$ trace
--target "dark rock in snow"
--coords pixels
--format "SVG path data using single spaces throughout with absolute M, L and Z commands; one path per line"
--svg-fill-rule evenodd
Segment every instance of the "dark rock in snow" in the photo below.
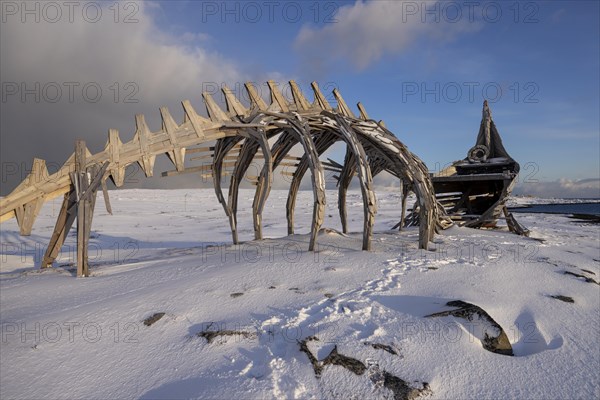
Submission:
M 560 300 L 564 302 L 570 303 L 574 303 L 574 299 L 570 297 L 561 295 L 552 295 L 549 297 Z
M 433 317 L 437 317 L 452 316 L 470 321 L 477 317 L 487 324 L 482 327 L 480 340 L 484 349 L 494 353 L 505 355 L 514 356 L 512 347 L 505 332 L 499 324 L 484 310 L 477 306 L 460 300 L 447 302 L 446 306 L 459 307 L 453 310 L 436 313 L 426 316 L 426 318 Z
M 165 314 L 164 312 L 159 312 L 161 313 L 156 313 L 149 317 L 144 320 L 143 322 L 145 326 L 150 326 L 162 318 Z

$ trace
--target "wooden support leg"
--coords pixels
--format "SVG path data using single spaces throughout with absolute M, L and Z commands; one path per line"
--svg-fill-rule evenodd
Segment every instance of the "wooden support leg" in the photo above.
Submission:
M 88 247 L 94 208 L 95 207 L 97 191 L 101 184 L 104 174 L 108 167 L 109 162 L 105 162 L 101 169 L 96 165 L 86 169 L 86 147 L 84 141 L 77 141 L 75 155 L 75 173 L 72 175 L 76 190 L 77 196 L 77 276 L 82 277 L 89 276 L 88 255 Z
M 401 218 L 399 226 L 399 231 L 403 231 L 402 230 L 405 224 L 406 210 L 407 199 L 409 192 L 409 188 L 407 184 L 405 184 L 401 179 L 402 193 L 402 203 Z
M 238 137 L 231 138 L 219 139 L 215 144 L 212 168 L 212 172 L 213 184 L 216 195 L 220 203 L 223 207 L 226 215 L 228 218 L 232 234 L 233 243 L 238 245 L 238 237 L 235 217 L 231 209 L 224 198 L 221 186 L 221 179 L 224 156 L 242 139 Z
M 66 238 L 71 228 L 77 214 L 76 205 L 76 195 L 74 190 L 72 190 L 65 195 L 50 242 L 45 253 L 41 264 L 41 268 L 51 267 L 53 262 L 55 261 Z
M 354 154 L 347 148 L 344 162 L 340 176 L 338 194 L 338 209 L 342 226 L 342 232 L 346 234 L 348 232 L 346 199 L 347 191 L 353 176 L 356 170 L 356 162 L 354 158 Z
M 525 236 L 529 236 L 530 232 L 530 231 L 519 223 L 515 218 L 512 213 L 509 212 L 506 206 L 503 207 L 503 212 L 506 218 L 507 225 L 510 231 L 519 235 Z
M 88 175 L 85 168 L 86 164 L 86 147 L 84 141 L 79 140 L 76 142 L 75 157 L 75 175 L 77 195 L 77 277 L 87 276 L 88 271 L 87 242 L 86 233 L 88 230 L 86 227 L 86 201 L 82 198 L 89 185 Z
M 19 221 L 20 233 L 23 236 L 29 236 L 31 233 L 33 225 L 39 213 L 44 202 L 44 197 L 40 197 L 24 205 L 24 212 L 22 213 L 22 217 Z
M 263 214 L 265 204 L 271 189 L 273 177 L 272 178 L 273 159 L 266 135 L 262 132 L 257 134 L 252 135 L 259 144 L 263 154 L 264 160 L 264 164 L 258 180 L 252 207 L 253 209 L 253 219 L 254 223 L 255 239 L 260 240 L 263 238 L 262 231 L 262 212 Z
M 368 252 L 371 248 L 372 233 L 376 211 L 376 199 L 373 188 L 372 179 L 372 175 L 369 163 L 363 147 L 359 141 L 355 131 L 351 127 L 344 119 L 336 115 L 335 118 L 338 124 L 339 131 L 346 142 L 349 150 L 353 153 L 356 164 L 356 171 L 357 171 L 363 199 L 364 222 L 363 227 L 363 244 L 362 249 Z

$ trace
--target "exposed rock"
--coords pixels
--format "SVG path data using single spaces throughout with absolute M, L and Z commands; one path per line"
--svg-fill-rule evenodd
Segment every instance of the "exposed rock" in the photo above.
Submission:
M 318 341 L 318 338 L 314 336 L 309 336 L 303 340 L 298 342 L 300 346 L 300 351 L 304 352 L 307 356 L 313 367 L 314 372 L 316 377 L 320 378 L 323 367 L 321 364 L 312 353 L 308 347 L 306 342 L 313 341 Z
M 162 318 L 165 314 L 164 312 L 159 312 L 161 313 L 156 313 L 149 317 L 144 320 L 143 322 L 145 326 L 150 326 Z
M 341 366 L 347 369 L 357 375 L 363 375 L 367 368 L 364 363 L 358 360 L 338 353 L 336 345 L 327 357 L 323 361 L 323 366 L 331 364 Z
M 246 339 L 253 339 L 257 336 L 255 332 L 240 331 L 234 330 L 221 330 L 215 331 L 205 330 L 207 331 L 202 331 L 197 334 L 197 336 L 202 337 L 206 339 L 209 344 L 216 338 L 222 336 L 240 336 Z
M 436 313 L 426 316 L 426 318 L 433 317 L 453 316 L 459 318 L 465 319 L 472 322 L 475 316 L 486 322 L 488 326 L 484 326 L 482 332 L 483 337 L 480 338 L 483 348 L 494 353 L 513 356 L 513 352 L 512 347 L 505 332 L 499 324 L 484 310 L 477 306 L 460 300 L 447 302 L 446 306 L 459 307 L 453 310 Z
M 432 393 L 427 382 L 417 383 L 417 388 L 412 386 L 402 379 L 386 371 L 382 371 L 379 367 L 378 363 L 371 361 L 368 367 L 368 374 L 369 378 L 374 384 L 377 389 L 383 387 L 393 392 L 394 400 L 412 400 L 422 395 L 428 394 Z
M 319 339 L 314 336 L 310 336 L 299 342 L 300 350 L 306 354 L 313 368 L 316 377 L 320 378 L 324 365 L 337 365 L 345 368 L 357 375 L 363 375 L 367 370 L 369 378 L 378 388 L 382 386 L 392 391 L 395 400 L 413 400 L 424 394 L 431 393 L 428 383 L 424 382 L 417 384 L 421 387 L 416 388 L 411 386 L 405 381 L 397 377 L 386 371 L 381 371 L 377 363 L 371 363 L 368 368 L 364 363 L 359 360 L 338 353 L 337 346 L 335 346 L 327 357 L 320 362 L 316 358 L 309 349 L 307 343 L 311 341 L 318 341 Z M 396 353 L 390 346 L 378 344 L 374 344 L 366 342 L 365 345 L 371 345 L 375 348 L 380 348 Z
M 594 275 L 596 275 L 595 272 L 585 269 L 582 268 L 581 271 Z
M 574 276 L 578 278 L 583 278 L 586 282 L 591 283 L 593 283 L 597 285 L 600 285 L 600 283 L 597 282 L 593 279 L 584 275 L 575 273 L 568 271 L 564 271 L 562 272 L 566 275 L 570 275 Z
M 385 351 L 389 353 L 394 355 L 398 355 L 398 353 L 389 345 L 382 344 L 380 343 L 364 342 L 365 345 L 370 346 L 375 349 L 380 349 Z
M 556 299 L 560 300 L 564 302 L 570 303 L 574 303 L 574 299 L 570 297 L 561 295 L 550 295 L 550 297 Z
M 394 400 L 413 400 L 424 394 L 432 392 L 431 391 L 428 383 L 422 383 L 422 388 L 416 388 L 409 386 L 407 382 L 393 375 L 386 371 L 383 372 L 384 378 L 384 387 L 392 391 L 394 395 Z

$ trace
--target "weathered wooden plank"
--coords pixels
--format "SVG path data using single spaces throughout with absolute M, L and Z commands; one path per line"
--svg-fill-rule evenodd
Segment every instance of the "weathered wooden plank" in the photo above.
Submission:
M 253 107 L 255 107 L 262 111 L 266 111 L 268 108 L 266 104 L 259 94 L 254 86 L 252 82 L 247 82 L 244 84 Z
M 173 147 L 173 150 L 166 152 L 178 171 L 184 170 L 184 163 L 186 150 L 185 147 L 181 147 L 179 144 L 179 140 L 176 133 L 178 127 L 170 113 L 166 107 L 161 107 L 160 110 L 162 121 L 162 125 L 163 131 L 167 133 Z
M 153 176 L 153 169 L 156 156 L 149 151 L 149 146 L 151 133 L 147 125 L 143 114 L 137 114 L 135 117 L 137 130 L 134 135 L 134 141 L 137 140 L 139 142 L 141 158 L 138 162 L 147 177 Z
M 216 103 L 211 94 L 207 92 L 203 92 L 202 94 L 206 107 L 207 112 L 211 121 L 216 122 L 223 122 L 231 120 L 227 115 Z
M 74 189 L 69 192 L 70 193 L 65 194 L 59 213 L 55 227 L 48 246 L 41 263 L 41 268 L 51 267 L 53 262 L 55 261 L 77 215 L 76 197 Z
M 86 276 L 86 272 L 88 271 L 87 264 L 88 259 L 87 254 L 87 242 L 85 237 L 86 227 L 86 208 L 84 204 L 81 200 L 81 194 L 87 189 L 88 183 L 88 176 L 85 168 L 86 166 L 86 147 L 85 142 L 81 140 L 77 140 L 75 150 L 75 165 L 74 180 L 76 184 L 77 198 L 77 276 L 80 277 Z
M 248 111 L 235 96 L 233 92 L 225 84 L 221 89 L 225 97 L 226 102 L 228 111 L 232 116 L 245 117 L 248 113 Z
M 204 123 L 203 122 L 203 118 L 197 114 L 195 110 L 191 104 L 189 100 L 183 100 L 182 104 L 185 113 L 185 117 L 191 124 L 196 134 L 200 138 L 207 136 L 205 135 L 203 127 Z
M 271 93 L 271 105 L 269 108 L 270 110 L 273 105 L 277 105 L 279 110 L 285 113 L 290 111 L 289 104 L 273 80 L 269 80 L 267 83 Z
M 313 104 L 324 110 L 331 111 L 332 109 L 331 105 L 329 103 L 321 91 L 316 81 L 313 81 L 311 84 L 314 94 L 314 102 Z
M 356 104 L 358 108 L 360 113 L 360 117 L 362 120 L 366 120 L 370 119 L 368 114 L 365 109 L 363 105 L 360 102 Z
M 348 106 L 338 90 L 336 87 L 333 91 L 333 94 L 336 99 L 337 103 L 337 111 L 341 114 L 347 117 L 356 118 L 354 114 Z
M 296 107 L 298 111 L 305 111 L 310 109 L 310 104 L 303 94 L 301 90 L 297 84 L 294 80 L 290 80 L 289 83 L 291 88 L 292 94 Z

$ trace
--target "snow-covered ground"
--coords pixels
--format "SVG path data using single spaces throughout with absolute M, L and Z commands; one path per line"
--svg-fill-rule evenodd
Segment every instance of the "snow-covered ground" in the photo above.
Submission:
M 563 215 L 517 214 L 518 220 L 532 231 L 531 238 L 520 237 L 503 230 L 488 231 L 454 227 L 436 236 L 431 251 L 417 250 L 418 230 L 390 231 L 399 218 L 400 195 L 388 192 L 378 193 L 379 206 L 372 252 L 361 252 L 362 202 L 359 191 L 348 194 L 351 234 L 341 235 L 335 192 L 328 192 L 327 216 L 316 253 L 307 252 L 313 193 L 301 192 L 296 206 L 296 235 L 287 236 L 285 212 L 286 191 L 272 191 L 264 213 L 264 241 L 253 241 L 251 210 L 253 191 L 241 191 L 238 222 L 243 245 L 231 246 L 227 220 L 212 190 L 121 190 L 110 192 L 114 216 L 107 215 L 99 195 L 90 247 L 91 278 L 74 278 L 74 231 L 70 234 L 55 268 L 43 271 L 35 269 L 50 237 L 60 205 L 60 198 L 45 205 L 30 237 L 19 237 L 15 220 L 2 223 L 0 278 L 1 328 L 0 399 L 84 398 L 394 398 L 384 376 L 397 376 L 415 388 L 429 387 L 421 395 L 433 399 L 583 399 L 600 398 L 600 285 L 599 225 L 575 221 Z M 487 352 L 473 334 L 482 322 L 451 317 L 423 318 L 429 314 L 450 309 L 445 303 L 459 299 L 482 307 L 505 331 L 513 347 L 514 357 Z M 363 363 L 368 369 L 358 374 L 339 364 L 322 364 L 336 345 L 338 353 Z M 301 351 L 299 342 L 312 336 L 318 339 L 304 342 L 323 369 L 318 378 L 306 352 Z M 198 332 L 234 331 L 209 341 Z M 166 314 L 149 327 L 142 322 L 156 313 Z M 574 304 L 551 297 L 557 295 L 572 297 Z

